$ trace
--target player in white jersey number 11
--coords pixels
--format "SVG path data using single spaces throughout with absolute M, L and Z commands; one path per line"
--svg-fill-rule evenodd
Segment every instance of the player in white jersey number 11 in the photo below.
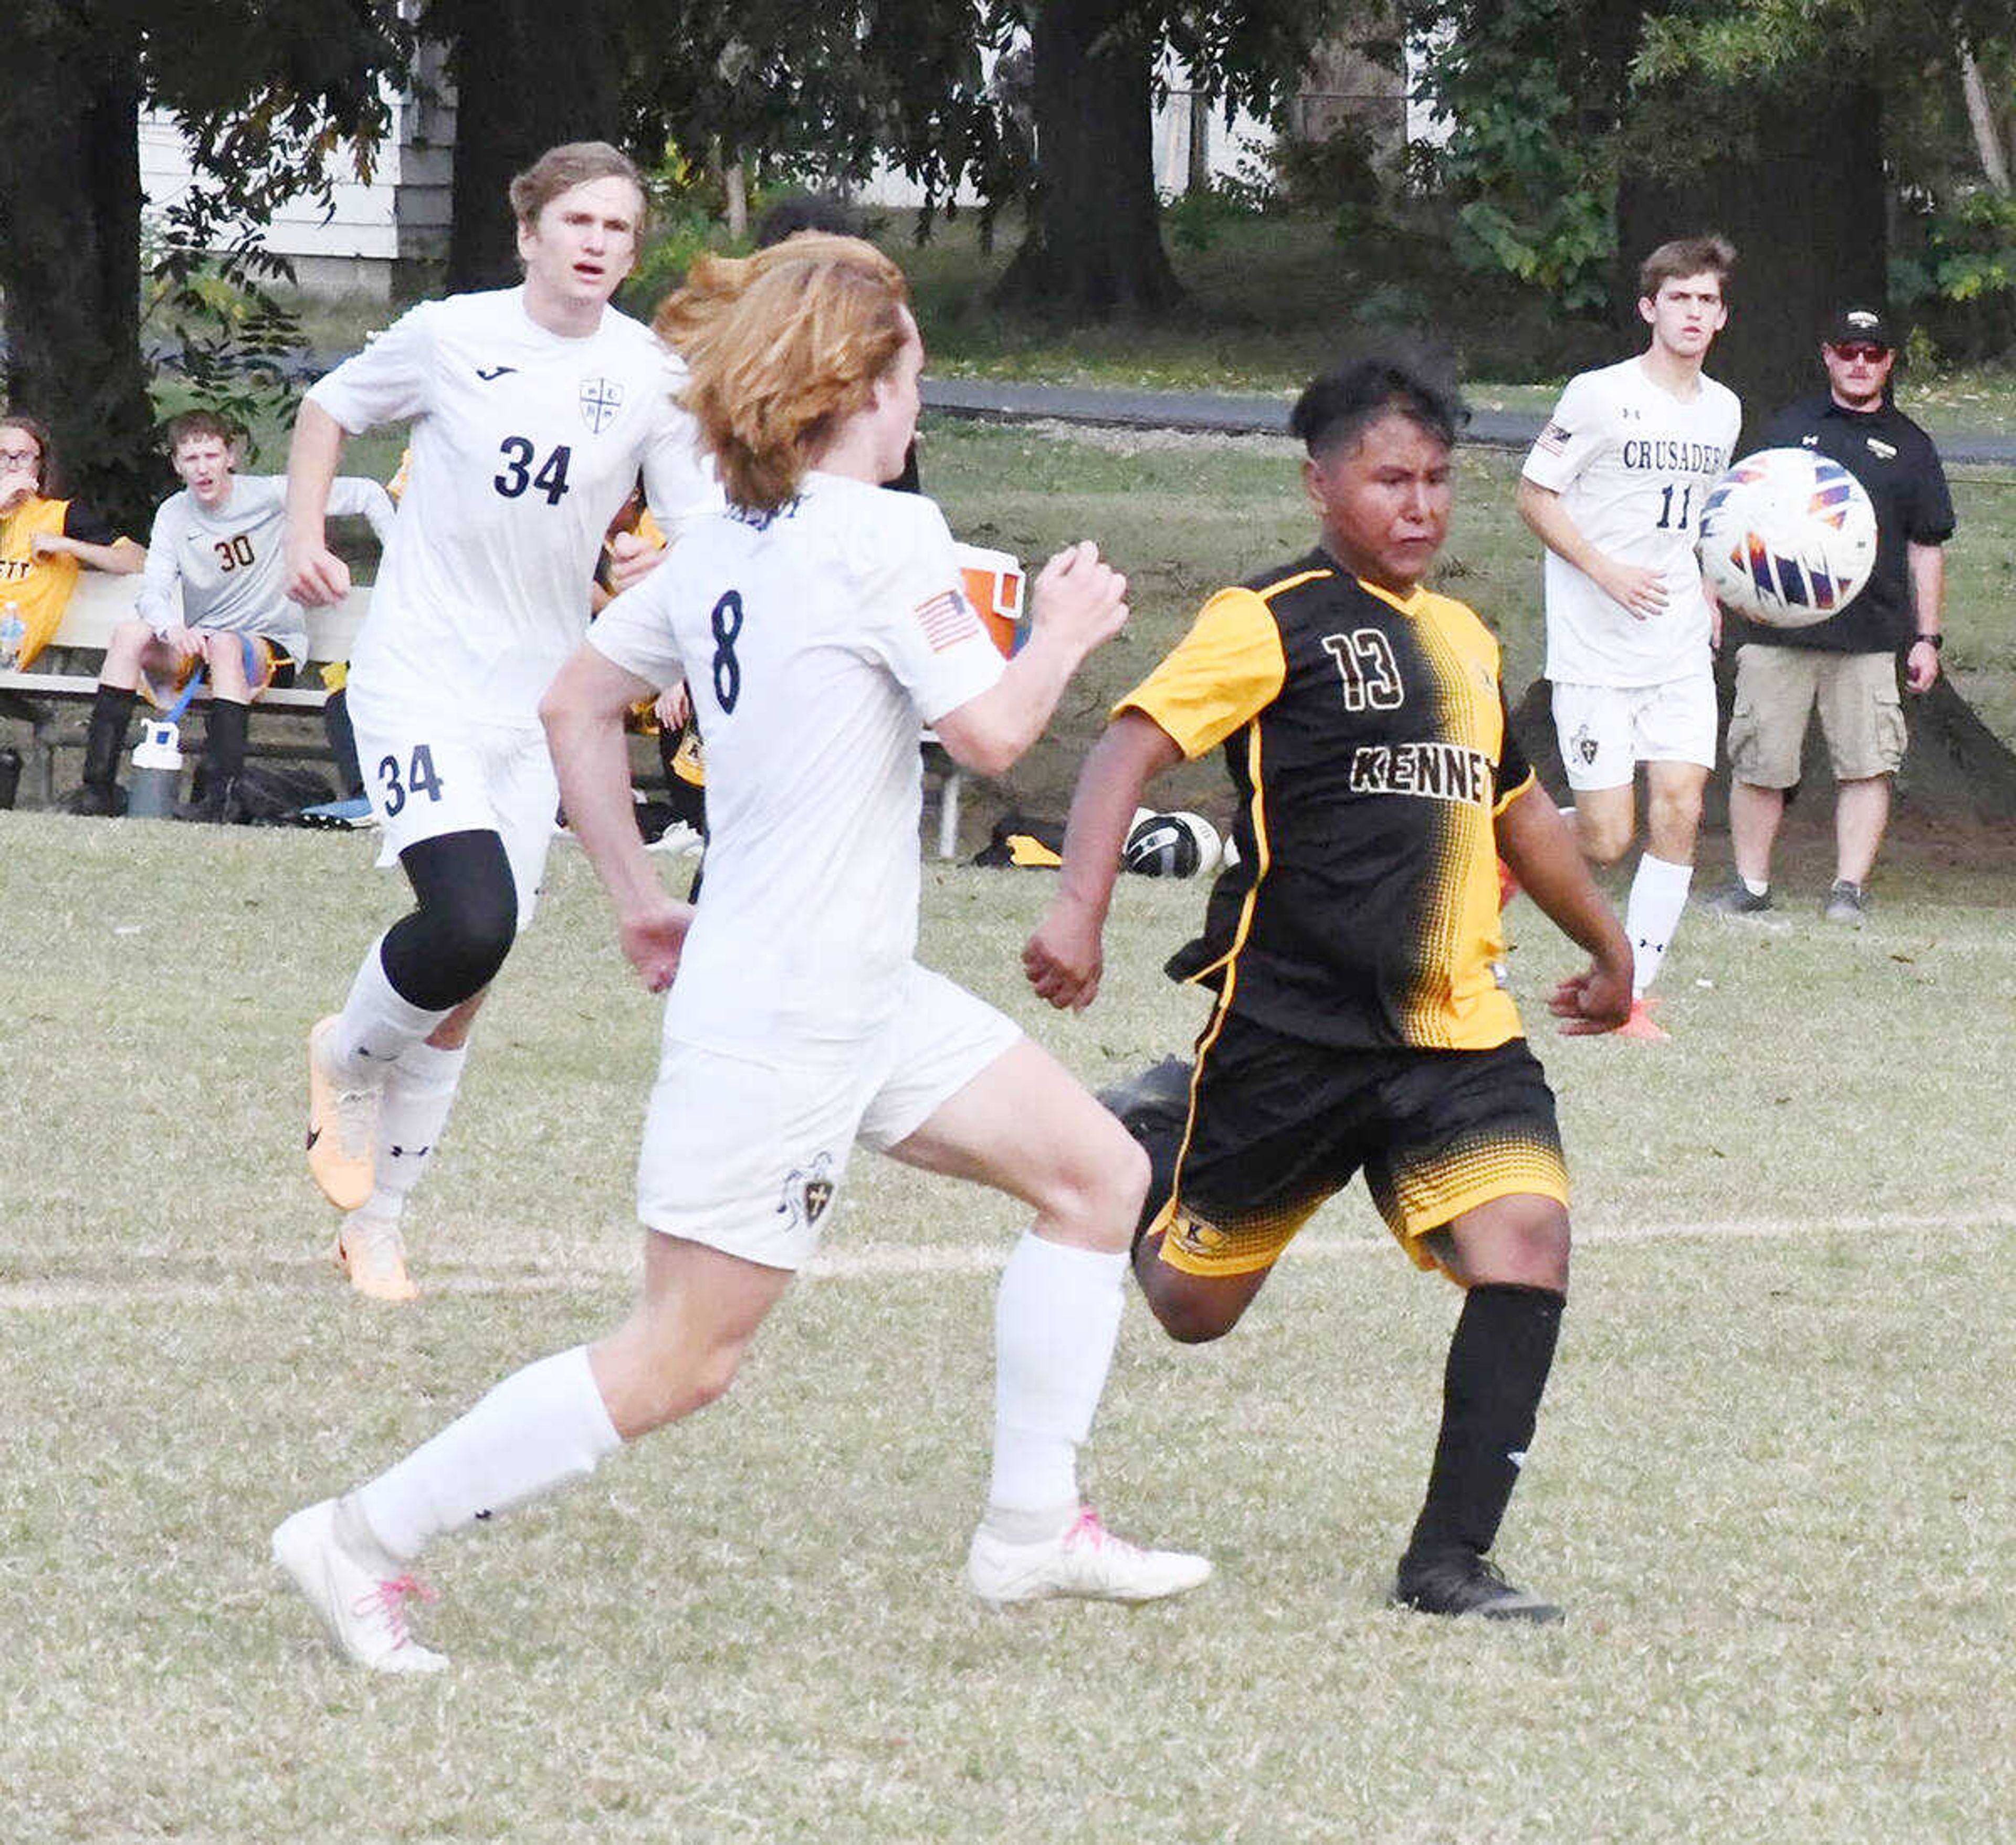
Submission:
M 967 1554 L 967 1586 L 993 1605 L 1060 1595 L 1141 1602 L 1190 1588 L 1209 1573 L 1203 1558 L 1139 1548 L 1111 1534 L 1081 1501 L 1076 1461 L 1102 1393 L 1119 1328 L 1129 1235 L 1147 1184 L 1146 1161 L 1113 1116 L 997 1011 L 916 964 L 922 724 L 964 766 L 997 773 L 1035 741 L 1078 664 L 1125 622 L 1125 582 L 1085 544 L 1052 558 L 1036 583 L 1030 640 L 1005 664 L 962 592 L 949 531 L 930 501 L 879 488 L 899 467 L 916 421 L 921 350 L 899 270 L 867 243 L 805 236 L 741 261 L 702 258 L 659 321 L 692 367 L 689 399 L 722 475 L 730 510 L 700 524 L 643 586 L 612 604 L 542 702 L 571 821 L 613 902 L 623 947 L 649 987 L 671 989 L 639 1172 L 644 1281 L 635 1311 L 614 1333 L 515 1373 L 431 1441 L 351 1494 L 298 1512 L 275 1532 L 274 1551 L 351 1658 L 387 1671 L 437 1667 L 405 1623 L 412 1560 L 429 1541 L 581 1478 L 623 1443 L 704 1407 L 726 1389 L 763 1319 L 818 1245 L 857 1139 L 915 1167 L 990 1184 L 1031 1205 L 1035 1221 L 1010 1256 L 997 1294 L 995 1450 L 987 1508 Z M 707 744 L 711 838 L 707 887 L 697 910 L 666 895 L 632 819 L 621 719 L 632 703 L 679 676 L 690 686 Z M 863 1541 L 905 1542 L 900 1519 Z
M 1640 268 L 1638 310 L 1651 335 L 1640 355 L 1572 378 L 1524 464 L 1517 503 L 1523 519 L 1543 543 L 1546 660 L 1554 721 L 1583 851 L 1600 863 L 1618 860 L 1633 841 L 1637 766 L 1646 769 L 1646 846 L 1634 875 L 1625 921 L 1636 959 L 1633 1011 L 1620 1035 L 1656 1043 L 1669 1035 L 1651 1018 L 1647 996 L 1686 903 L 1705 783 L 1715 762 L 1718 712 L 1712 664 L 1719 613 L 1705 588 L 1694 552 L 1697 514 L 1709 488 L 1729 464 L 1741 415 L 1736 396 L 1701 370 L 1712 341 L 1727 319 L 1724 292 L 1735 254 L 1726 240 L 1711 236 L 1674 240 L 1651 252 Z

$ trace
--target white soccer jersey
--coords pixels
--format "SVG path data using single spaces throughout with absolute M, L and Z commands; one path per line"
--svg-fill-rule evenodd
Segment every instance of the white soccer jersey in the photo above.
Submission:
M 1680 401 L 1656 384 L 1636 359 L 1573 377 L 1523 466 L 1525 477 L 1560 495 L 1563 507 L 1588 541 L 1612 558 L 1660 571 L 1669 598 L 1660 615 L 1641 621 L 1605 594 L 1590 578 L 1550 550 L 1544 557 L 1547 677 L 1555 682 L 1624 686 L 1651 686 L 1708 669 L 1711 614 L 1694 554 L 1697 517 L 1708 489 L 1730 464 L 1741 418 L 1735 394 L 1704 376 L 1692 401 Z
M 668 1037 L 769 1063 L 861 1040 L 893 1017 L 915 948 L 920 887 L 920 729 L 988 688 L 1004 663 L 963 592 L 951 534 L 931 500 L 815 473 L 797 499 L 769 518 L 728 511 L 700 523 L 645 582 L 613 601 L 591 630 L 591 643 L 617 665 L 659 686 L 687 678 L 706 749 L 709 839 L 704 892 L 667 1007 Z
M 411 420 L 411 463 L 406 492 L 352 661 L 351 684 L 358 700 L 422 705 L 445 703 L 481 721 L 534 728 L 539 697 L 586 629 L 592 575 L 608 525 L 643 472 L 648 503 L 668 539 L 720 499 L 695 445 L 693 422 L 673 402 L 685 369 L 644 326 L 610 309 L 590 336 L 564 337 L 535 323 L 518 289 L 455 297 L 417 307 L 315 386 L 309 397 L 351 434 L 385 423 Z
M 187 489 L 172 496 L 159 507 L 153 522 L 137 611 L 160 636 L 177 625 L 271 637 L 298 664 L 306 660 L 308 644 L 304 611 L 285 596 L 285 478 L 271 476 L 235 476 L 225 502 L 211 510 Z M 374 481 L 347 476 L 333 481 L 328 504 L 331 514 L 369 518 L 381 546 L 389 542 L 395 511 L 387 493 Z M 179 609 L 174 593 L 180 583 Z

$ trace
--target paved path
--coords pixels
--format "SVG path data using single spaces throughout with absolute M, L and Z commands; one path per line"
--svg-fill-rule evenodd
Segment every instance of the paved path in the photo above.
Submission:
M 927 408 L 948 415 L 1005 420 L 1049 420 L 1091 424 L 1233 434 L 1285 434 L 1291 398 L 1255 394 L 1218 394 L 1049 385 L 985 379 L 926 379 L 922 394 Z M 1536 438 L 1543 418 L 1536 412 L 1478 410 L 1473 413 L 1465 439 L 1488 446 L 1524 449 Z M 1941 457 L 1948 463 L 2016 467 L 2016 438 L 1978 435 L 1940 435 L 1937 439 Z

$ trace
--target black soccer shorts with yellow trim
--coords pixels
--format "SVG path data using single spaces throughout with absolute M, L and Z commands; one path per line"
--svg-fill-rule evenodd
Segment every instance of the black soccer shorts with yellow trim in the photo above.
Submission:
M 1289 1037 L 1232 1013 L 1220 1013 L 1203 1035 L 1192 1079 L 1188 1116 L 1175 1161 L 1172 1191 L 1147 1228 L 1163 1234 L 1160 1259 L 1182 1271 L 1204 1277 L 1249 1274 L 1272 1266 L 1316 1208 L 1363 1169 L 1374 1205 L 1409 1257 L 1424 1270 L 1437 1266 L 1421 1240 L 1465 1212 L 1503 1196 L 1533 1193 L 1568 1204 L 1567 1177 L 1552 1090 L 1523 1038 L 1489 1050 L 1338 1049 Z

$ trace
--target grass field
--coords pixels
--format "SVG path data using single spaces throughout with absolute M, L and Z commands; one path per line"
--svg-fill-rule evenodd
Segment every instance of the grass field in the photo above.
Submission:
M 1516 1574 L 1570 1605 L 1565 1629 L 1516 1634 L 1395 1615 L 1380 1599 L 1423 1476 L 1455 1292 L 1404 1263 L 1356 1187 L 1318 1216 L 1238 1333 L 1215 1348 L 1174 1347 L 1133 1302 L 1087 1474 L 1121 1528 L 1210 1551 L 1217 1577 L 1177 1605 L 989 1616 L 967 1602 L 955 1573 L 985 1482 L 991 1278 L 1018 1226 L 1010 1207 L 861 1156 L 820 1265 L 786 1301 L 723 1405 L 616 1461 L 576 1494 L 439 1551 L 427 1635 L 456 1660 L 440 1681 L 379 1682 L 340 1666 L 265 1562 L 267 1532 L 283 1512 L 387 1461 L 529 1356 L 588 1337 L 622 1310 L 635 1266 L 629 1173 L 654 1046 L 655 1007 L 628 986 L 586 867 L 557 853 L 541 916 L 502 980 L 456 1121 L 411 1223 L 421 1304 L 370 1310 L 325 1265 L 329 1223 L 298 1159 L 300 1038 L 398 898 L 362 838 L 0 814 L 8 1183 L 0 1213 L 0 1838 L 9 1841 L 778 1840 L 1975 1841 L 2011 1836 L 2016 1753 L 2008 1687 L 2016 1521 L 2008 1444 L 2011 1209 L 2003 1193 L 2016 874 L 1979 859 L 1892 893 L 1861 933 L 1691 919 L 1667 964 L 1670 1046 L 1543 1038 L 1578 1182 L 1576 1287 L 1553 1389 L 1500 1551 Z M 1019 1016 L 1089 1079 L 1101 1082 L 1188 1037 L 1197 1004 L 1154 972 L 1201 902 L 1198 888 L 1129 881 L 1111 933 L 1109 991 L 1081 1021 L 1058 1021 L 1023 997 L 1013 953 L 1047 895 L 1047 877 L 957 870 L 927 876 L 924 953 Z M 1570 957 L 1523 900 L 1513 910 L 1514 984 L 1527 1008 Z

